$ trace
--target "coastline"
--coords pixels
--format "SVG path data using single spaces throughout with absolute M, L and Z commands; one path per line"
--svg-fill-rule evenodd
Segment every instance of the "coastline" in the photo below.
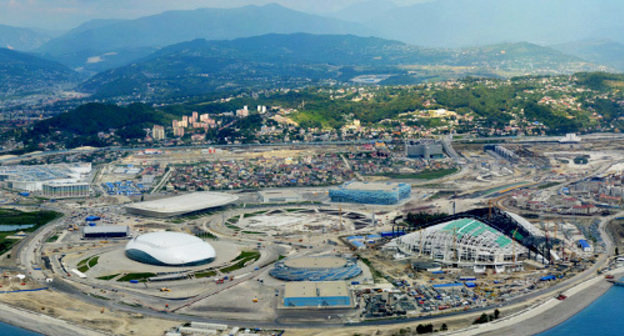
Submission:
M 560 301 L 553 297 L 513 315 L 503 319 L 486 324 L 472 327 L 448 333 L 447 335 L 460 335 L 491 336 L 506 335 L 517 336 L 534 335 L 542 333 L 553 328 L 566 321 L 584 309 L 607 292 L 613 285 L 606 281 L 603 276 L 596 276 L 564 291 L 568 298 L 562 301 Z M 617 274 L 622 275 L 621 269 Z
M 105 334 L 96 331 L 72 324 L 63 320 L 26 310 L 17 308 L 0 302 L 0 321 L 27 330 L 45 335 L 52 336 L 80 335 L 91 336 L 100 336 Z

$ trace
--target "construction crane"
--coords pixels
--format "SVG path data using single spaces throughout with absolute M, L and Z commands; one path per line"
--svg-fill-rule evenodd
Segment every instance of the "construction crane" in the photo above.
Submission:
M 453 247 L 455 255 L 454 258 L 458 263 L 459 261 L 459 255 L 457 249 L 457 228 L 454 228 L 453 233 Z
M 515 239 L 518 228 L 517 228 L 513 231 L 512 236 L 512 249 L 514 268 L 515 268 L 517 260 L 515 245 L 516 243 Z
M 343 221 L 342 212 L 342 208 L 343 207 L 339 206 L 339 213 L 340 227 L 343 228 Z
M 546 259 L 550 260 L 551 255 L 550 257 L 549 239 L 548 232 L 546 224 L 544 222 L 543 226 L 545 234 L 545 248 L 544 252 L 545 252 L 543 257 Z

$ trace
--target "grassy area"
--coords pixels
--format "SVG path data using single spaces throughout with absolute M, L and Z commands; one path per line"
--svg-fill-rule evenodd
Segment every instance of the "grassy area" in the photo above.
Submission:
M 257 251 L 243 251 L 234 260 L 236 263 L 232 265 L 219 269 L 223 273 L 227 273 L 243 268 L 248 263 L 257 261 L 260 257 L 260 253 Z
M 105 280 L 107 281 L 112 279 L 120 275 L 118 274 L 120 273 L 116 273 L 116 274 L 107 275 L 105 276 L 97 277 L 97 279 L 101 280 Z
M 294 212 L 304 210 L 306 209 L 300 208 L 288 208 L 290 209 L 285 209 L 286 212 Z
M 254 231 L 242 231 L 243 234 L 258 235 L 263 235 L 266 233 Z
M 366 258 L 360 257 L 361 261 L 368 266 L 373 276 L 374 283 L 375 281 L 376 283 L 379 279 L 383 279 L 385 277 L 384 276 L 380 271 L 373 267 L 372 263 Z
M 211 271 L 207 271 L 199 272 L 195 273 L 195 277 L 199 279 L 199 278 L 210 277 L 214 276 L 217 274 L 216 271 L 210 270 Z
M 414 173 L 385 173 L 379 174 L 376 176 L 382 176 L 394 179 L 412 179 L 431 180 L 440 178 L 454 173 L 459 170 L 456 168 L 449 168 L 447 169 L 443 169 L 433 170 L 427 169 L 420 172 Z
M 90 258 L 89 256 L 88 258 L 86 258 L 80 261 L 77 265 L 77 266 L 81 266 L 86 265 L 86 264 Z
M 267 210 L 261 210 L 259 211 L 258 211 L 250 213 L 245 213 L 243 216 L 243 218 L 246 218 L 255 216 L 263 214 L 267 212 Z
M 2 232 L 0 234 L 0 255 L 10 250 L 19 240 L 9 239 L 6 237 L 13 235 L 18 231 L 31 232 L 35 231 L 40 227 L 62 216 L 62 214 L 57 212 L 45 210 L 29 212 L 24 212 L 12 209 L 0 209 L 0 225 L 21 225 L 34 224 L 30 228 L 12 231 Z
M 538 186 L 537 189 L 544 189 L 548 188 L 561 184 L 560 182 L 548 182 L 550 183 L 543 184 Z
M 94 256 L 96 257 L 91 258 L 88 263 L 89 268 L 93 268 L 97 264 L 99 260 L 99 256 Z
M 82 272 L 83 273 L 87 272 L 89 269 L 93 268 L 97 264 L 99 260 L 99 256 L 94 256 L 92 257 L 86 258 L 80 261 L 77 265 L 78 267 L 77 266 L 78 271 Z
M 47 243 L 51 243 L 56 242 L 59 237 L 58 235 L 54 235 L 50 237 L 46 240 Z
M 204 239 L 218 240 L 218 237 L 213 234 L 210 232 L 205 231 L 203 232 L 195 235 L 198 237 Z
M 225 223 L 225 226 L 230 229 L 236 231 L 240 231 L 241 229 L 241 228 L 235 225 L 227 223 Z
M 157 275 L 153 273 L 128 273 L 123 276 L 116 281 L 123 282 L 127 282 L 131 280 L 138 280 L 142 282 L 146 281 L 148 277 L 149 278 Z
M 19 225 L 34 224 L 35 226 L 39 226 L 47 223 L 61 216 L 61 214 L 53 211 L 42 210 L 42 211 L 27 212 L 23 212 L 18 210 L 8 209 L 0 209 L 0 225 Z M 34 230 L 31 228 L 27 230 Z
M 455 191 L 441 190 L 433 194 L 429 199 L 429 201 L 435 200 L 441 198 L 445 198 L 451 196 L 455 194 Z

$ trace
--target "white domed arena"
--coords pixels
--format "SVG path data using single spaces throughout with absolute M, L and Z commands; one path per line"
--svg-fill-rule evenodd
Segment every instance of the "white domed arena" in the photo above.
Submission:
M 125 251 L 126 256 L 131 259 L 143 263 L 160 266 L 195 266 L 210 263 L 215 259 L 216 253 L 213 247 L 208 243 L 199 238 L 188 234 L 173 232 L 155 232 L 141 235 L 134 238 L 126 244 Z

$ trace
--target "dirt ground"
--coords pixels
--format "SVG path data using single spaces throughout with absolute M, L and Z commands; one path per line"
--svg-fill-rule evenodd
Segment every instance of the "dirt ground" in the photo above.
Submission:
M 179 324 L 179 322 L 163 320 L 135 315 L 124 312 L 112 312 L 108 310 L 101 312 L 102 308 L 76 300 L 59 293 L 48 291 L 38 292 L 6 294 L 0 295 L 0 301 L 14 306 L 41 313 L 52 317 L 61 319 L 109 334 L 126 335 L 160 335 L 166 330 Z

